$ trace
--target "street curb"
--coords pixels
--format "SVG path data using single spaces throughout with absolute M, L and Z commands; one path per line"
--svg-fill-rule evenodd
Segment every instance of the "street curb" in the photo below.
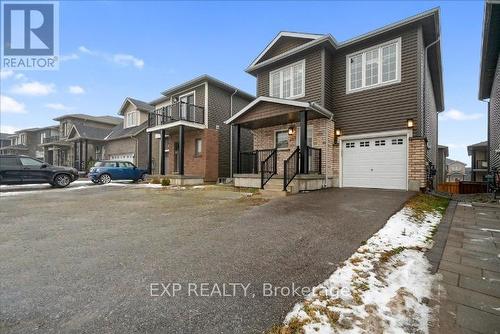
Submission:
M 457 205 L 458 201 L 452 200 L 449 204 L 441 221 L 438 227 L 437 233 L 434 236 L 434 244 L 432 248 L 426 253 L 426 255 L 432 266 L 431 273 L 434 274 L 437 272 L 444 250 L 448 237 L 448 235 Z

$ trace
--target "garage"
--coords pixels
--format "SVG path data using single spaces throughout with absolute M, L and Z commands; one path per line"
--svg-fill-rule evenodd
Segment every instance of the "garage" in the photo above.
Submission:
M 108 159 L 112 160 L 127 161 L 133 163 L 134 163 L 134 153 L 126 153 L 122 154 L 113 154 L 109 156 L 110 158 Z
M 342 147 L 342 187 L 348 187 L 379 188 L 384 189 L 396 189 L 407 190 L 407 135 L 402 136 L 391 136 L 370 138 L 352 139 L 342 139 L 341 143 Z

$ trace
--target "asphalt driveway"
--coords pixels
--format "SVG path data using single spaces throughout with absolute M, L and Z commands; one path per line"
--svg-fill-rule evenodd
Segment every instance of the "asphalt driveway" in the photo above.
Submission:
M 132 187 L 91 187 L 80 190 L 38 193 L 0 198 L 0 333 L 133 333 L 259 333 L 280 322 L 300 296 L 264 296 L 263 284 L 268 283 L 275 287 L 314 286 L 326 279 L 335 269 L 337 264 L 349 257 L 360 244 L 380 228 L 386 221 L 413 194 L 395 191 L 349 189 L 333 189 L 290 196 L 265 203 L 230 191 L 185 190 L 181 191 Z

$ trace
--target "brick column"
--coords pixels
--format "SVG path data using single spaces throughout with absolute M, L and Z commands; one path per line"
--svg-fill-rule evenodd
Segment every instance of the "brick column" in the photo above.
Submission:
M 419 137 L 414 137 L 409 139 L 408 174 L 408 184 L 409 190 L 417 191 L 421 189 L 426 187 L 426 139 Z

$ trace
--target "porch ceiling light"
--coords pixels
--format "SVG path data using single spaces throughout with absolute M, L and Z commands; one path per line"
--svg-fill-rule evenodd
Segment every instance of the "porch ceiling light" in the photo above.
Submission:
M 408 128 L 412 128 L 414 127 L 414 123 L 413 119 L 408 119 L 407 122 L 407 126 Z
M 289 135 L 293 135 L 295 132 L 295 127 L 291 126 L 288 128 L 288 133 Z

